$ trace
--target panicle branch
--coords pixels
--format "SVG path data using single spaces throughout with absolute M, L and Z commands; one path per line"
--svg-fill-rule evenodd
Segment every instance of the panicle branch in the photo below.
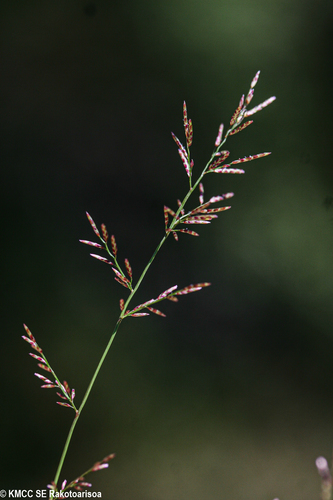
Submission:
M 21 337 L 30 344 L 32 348 L 39 352 L 40 355 L 29 353 L 30 356 L 39 361 L 38 366 L 44 370 L 52 374 L 54 380 L 51 380 L 43 375 L 39 373 L 34 373 L 35 376 L 40 379 L 44 384 L 40 387 L 46 389 L 57 388 L 61 390 L 61 393 L 57 392 L 57 395 L 62 399 L 66 401 L 66 403 L 62 402 L 57 402 L 58 405 L 69 407 L 73 409 L 77 415 L 78 411 L 74 403 L 75 393 L 74 389 L 70 390 L 69 384 L 65 381 L 61 384 L 58 378 L 53 370 L 49 364 L 41 349 L 38 345 L 35 339 L 27 325 L 23 324 L 23 326 L 28 336 L 29 337 L 23 336 Z

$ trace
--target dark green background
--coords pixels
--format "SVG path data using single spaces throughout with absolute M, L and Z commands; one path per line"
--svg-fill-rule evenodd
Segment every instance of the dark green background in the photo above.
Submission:
M 21 340 L 23 322 L 28 324 L 58 375 L 75 388 L 80 401 L 117 318 L 119 298 L 127 292 L 114 281 L 111 269 L 89 257 L 90 249 L 78 243 L 79 238 L 94 238 L 84 211 L 116 235 L 120 258 L 129 258 L 137 279 L 163 234 L 163 204 L 176 208 L 176 199 L 185 195 L 188 181 L 169 131 L 182 138 L 182 103 L 185 98 L 194 124 L 194 176 L 210 156 L 220 121 L 227 122 L 258 69 L 262 70 L 253 101 L 254 105 L 275 94 L 278 101 L 254 117 L 256 123 L 227 143 L 233 159 L 270 150 L 273 155 L 247 165 L 245 176 L 208 176 L 205 185 L 207 197 L 234 190 L 231 210 L 200 230 L 200 238 L 181 237 L 178 244 L 169 238 L 136 298 L 139 303 L 170 287 L 210 280 L 212 287 L 161 306 L 168 316 L 126 320 L 121 328 L 78 425 L 61 478 L 72 479 L 110 452 L 118 454 L 109 469 L 90 476 L 95 490 L 114 500 L 312 499 L 319 497 L 320 486 L 314 462 L 318 454 L 330 458 L 333 442 L 333 313 L 333 272 L 332 75 L 332 2 L 327 0 L 207 0 L 129 1 L 1 0 L 0 105 L 2 253 L 1 266 L 2 395 L 0 488 L 43 488 L 53 477 L 73 414 L 55 404 L 55 392 L 40 390 L 28 345 Z

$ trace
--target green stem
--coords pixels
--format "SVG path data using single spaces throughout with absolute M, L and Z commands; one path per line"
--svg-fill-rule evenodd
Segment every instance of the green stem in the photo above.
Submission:
M 73 421 L 68 434 L 62 454 L 59 463 L 54 480 L 54 483 L 57 485 L 59 478 L 63 465 L 74 430 L 80 416 L 82 410 L 86 403 L 99 372 L 106 357 L 115 337 L 119 327 L 122 320 L 123 319 L 119 318 L 116 324 L 112 334 L 108 343 L 99 362 L 94 374 L 90 382 L 85 394 L 82 402 Z

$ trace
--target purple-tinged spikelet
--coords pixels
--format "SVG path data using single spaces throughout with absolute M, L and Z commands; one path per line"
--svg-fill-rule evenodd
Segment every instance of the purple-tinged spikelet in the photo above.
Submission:
M 105 224 L 102 224 L 101 227 L 103 238 L 103 239 L 106 243 L 108 239 L 108 234 Z
M 237 119 L 240 113 L 244 103 L 244 99 L 245 97 L 243 94 L 240 100 L 239 104 L 234 113 L 230 121 L 230 126 L 233 126 Z
M 124 307 L 124 299 L 121 298 L 119 302 L 120 310 L 121 311 L 123 311 Z
M 168 296 L 165 298 L 173 302 L 177 302 L 179 301 L 178 298 L 172 295 Z
M 124 287 L 129 288 L 128 284 L 125 282 L 116 277 L 114 279 L 119 283 L 124 286 Z
M 230 136 L 235 134 L 243 130 L 253 123 L 253 120 L 251 120 L 244 123 L 235 129 L 230 132 L 229 134 Z
M 260 158 L 265 157 L 271 154 L 271 152 L 266 152 L 258 154 L 252 156 L 244 157 L 237 160 L 232 161 L 230 164 L 231 165 L 242 163 L 254 160 Z M 226 165 L 224 166 L 228 166 L 230 165 Z
M 218 134 L 215 141 L 215 146 L 218 147 L 221 143 L 224 126 L 222 122 L 219 127 Z
M 174 231 L 172 231 L 172 234 L 175 240 L 178 241 L 178 236 L 176 232 Z
M 100 261 L 108 264 L 113 265 L 113 263 L 104 257 L 100 256 L 96 254 L 91 254 L 89 255 L 96 259 Z
M 218 168 L 213 170 L 212 172 L 216 173 L 231 174 L 243 174 L 246 172 L 242 169 L 227 168 L 223 167 L 224 168 Z
M 43 369 L 48 372 L 51 373 L 52 373 L 52 371 L 47 365 L 40 363 L 37 364 L 39 368 Z
M 185 131 L 188 127 L 188 123 L 187 110 L 186 103 L 184 100 L 183 105 L 183 119 Z
M 224 206 L 226 207 L 222 207 L 209 209 L 204 210 L 204 213 L 216 213 L 221 212 L 227 210 L 231 208 L 231 206 Z
M 133 313 L 135 314 L 131 314 L 130 317 L 141 317 L 149 315 L 149 313 Z
M 178 198 L 177 200 L 177 202 L 179 209 L 181 206 L 181 202 Z M 180 215 L 185 215 L 185 210 L 183 209 L 181 209 L 180 213 L 182 214 Z
M 116 258 L 117 254 L 117 247 L 115 237 L 114 235 L 111 235 L 111 246 L 112 252 L 115 258 Z
M 252 88 L 251 88 L 248 93 L 245 101 L 245 106 L 247 106 L 251 101 L 253 97 L 254 93 L 254 89 Z
M 65 407 L 73 408 L 72 405 L 68 404 L 69 403 L 56 402 L 57 404 Z
M 112 269 L 118 278 L 119 279 L 125 283 L 128 284 L 129 282 L 129 280 L 124 276 L 116 269 L 113 266 Z
M 32 353 L 29 353 L 29 355 L 33 357 L 35 359 L 39 361 L 44 364 L 45 362 L 43 358 L 39 356 Z
M 228 199 L 234 196 L 234 193 L 230 192 L 229 192 L 222 195 L 212 197 L 209 201 L 211 202 L 209 203 L 214 203 Z
M 188 127 L 184 130 L 186 130 L 186 137 L 187 147 L 190 148 L 191 144 L 192 146 L 193 134 L 193 126 L 192 121 L 190 118 L 188 122 Z
M 86 212 L 87 217 L 91 225 L 93 230 L 97 236 L 101 239 L 102 239 L 95 223 L 92 218 L 88 212 Z
M 189 178 L 191 175 L 191 170 L 189 165 L 187 156 L 183 151 L 182 149 L 178 149 L 179 154 L 185 169 L 188 176 Z
M 202 183 L 200 183 L 199 186 L 199 194 L 200 192 L 199 199 L 199 203 L 202 205 L 204 202 L 204 187 Z
M 223 163 L 226 158 L 230 155 L 230 152 L 228 151 L 221 151 L 220 154 L 216 160 L 210 165 L 209 170 L 212 170 L 216 168 Z
M 201 290 L 203 288 L 211 285 L 211 283 L 205 282 L 202 283 L 192 284 L 174 293 L 173 295 L 183 295 Z
M 251 89 L 253 89 L 257 83 L 258 79 L 259 79 L 260 71 L 260 69 L 256 74 L 251 83 Z
M 168 295 L 175 291 L 178 287 L 177 285 L 176 285 L 169 288 L 163 292 L 158 296 L 156 300 L 160 300 L 164 298 L 167 298 Z
M 193 231 L 186 229 L 180 229 L 177 231 L 184 233 L 189 234 L 193 236 L 199 236 L 199 234 L 194 231 Z
M 126 257 L 125 261 L 125 265 L 128 275 L 131 281 L 132 277 L 132 269 L 130 265 L 129 261 Z
M 103 249 L 104 247 L 98 243 L 93 242 L 86 240 L 79 240 L 79 242 L 98 248 Z
M 146 308 L 155 314 L 163 317 L 166 317 L 166 315 L 157 309 L 151 307 L 148 307 Z
M 250 110 L 247 110 L 244 115 L 246 117 L 250 116 L 259 111 L 260 111 L 267 106 L 273 102 L 276 98 L 277 97 L 273 96 L 266 100 L 262 103 L 255 107 Z

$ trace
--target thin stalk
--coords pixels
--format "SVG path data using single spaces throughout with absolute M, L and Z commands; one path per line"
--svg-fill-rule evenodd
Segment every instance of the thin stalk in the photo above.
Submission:
M 92 378 L 87 389 L 82 402 L 73 421 L 68 434 L 62 454 L 59 463 L 54 480 L 54 483 L 57 485 L 59 478 L 63 465 L 69 446 L 74 430 L 80 416 L 82 410 L 85 405 L 100 370 L 111 346 L 115 337 L 119 327 L 122 320 L 123 319 L 119 318 L 116 324 L 112 334 L 100 360 Z

